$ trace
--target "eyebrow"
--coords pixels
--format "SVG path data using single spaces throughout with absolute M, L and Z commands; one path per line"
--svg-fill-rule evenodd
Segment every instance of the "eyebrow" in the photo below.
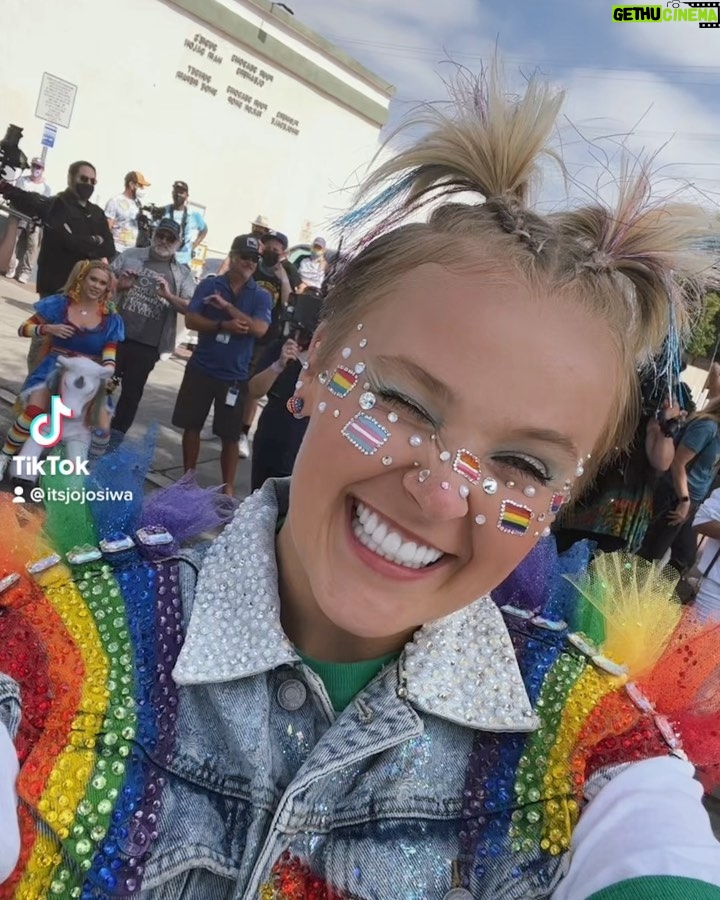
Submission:
M 393 374 L 400 377 L 408 378 L 413 381 L 431 394 L 434 400 L 444 407 L 454 405 L 457 397 L 449 386 L 429 373 L 421 366 L 404 356 L 381 356 L 376 357 L 377 364 L 381 365 L 385 374 Z
M 542 443 L 551 444 L 558 447 L 571 459 L 576 463 L 579 458 L 579 452 L 577 447 L 573 440 L 563 433 L 551 429 L 539 428 L 523 428 L 512 432 L 509 436 L 510 439 L 527 439 Z

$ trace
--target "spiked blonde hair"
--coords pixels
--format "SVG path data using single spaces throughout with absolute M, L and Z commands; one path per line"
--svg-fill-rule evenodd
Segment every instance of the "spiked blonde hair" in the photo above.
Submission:
M 617 202 L 613 208 L 597 204 L 542 216 L 530 207 L 530 195 L 541 155 L 562 161 L 548 145 L 564 95 L 536 76 L 531 78 L 522 97 L 507 95 L 498 64 L 478 78 L 463 75 L 455 82 L 450 110 L 429 106 L 408 120 L 405 127 L 425 126 L 426 131 L 416 142 L 377 169 L 358 192 L 358 209 L 344 220 L 346 226 L 380 213 L 380 224 L 358 242 L 358 251 L 338 273 L 325 303 L 326 330 L 320 353 L 327 360 L 368 308 L 392 291 L 388 268 L 396 278 L 433 258 L 447 267 L 513 276 L 536 292 L 558 296 L 588 308 L 614 334 L 621 368 L 619 393 L 613 416 L 593 457 L 594 468 L 617 446 L 623 446 L 633 434 L 637 417 L 638 367 L 658 353 L 672 325 L 681 335 L 690 325 L 693 309 L 713 280 L 710 257 L 696 250 L 697 240 L 710 233 L 710 216 L 698 206 L 655 200 L 647 172 L 621 172 Z M 476 204 L 445 202 L 433 209 L 426 223 L 397 224 L 432 201 L 460 192 L 473 192 L 482 198 Z

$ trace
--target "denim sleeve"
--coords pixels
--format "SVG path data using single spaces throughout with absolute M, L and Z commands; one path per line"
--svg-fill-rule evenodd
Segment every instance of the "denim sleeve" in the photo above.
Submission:
M 19 687 L 15 681 L 5 674 L 0 673 L 0 724 L 4 725 L 12 738 L 16 735 L 20 720 L 21 715 L 20 694 Z

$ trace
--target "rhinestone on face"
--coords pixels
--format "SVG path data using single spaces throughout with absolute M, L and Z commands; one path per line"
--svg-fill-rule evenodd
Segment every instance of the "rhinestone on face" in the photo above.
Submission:
M 394 459 L 390 456 L 384 456 L 382 459 L 382 463 L 384 466 L 388 466 L 392 465 Z
M 361 323 L 357 325 L 357 331 L 361 331 L 363 329 L 364 325 Z
M 509 489 L 514 489 L 516 485 L 514 481 L 509 481 L 507 482 L 506 483 L 506 487 Z
M 461 498 L 465 499 L 469 496 L 470 490 L 467 485 L 460 485 L 458 489 L 459 494 Z
M 441 461 L 446 462 L 451 458 L 451 454 L 449 451 L 445 450 L 445 451 L 440 452 L 439 457 Z
M 304 361 L 302 364 L 302 369 L 305 370 L 309 369 L 309 365 L 310 365 L 308 361 Z
M 360 407 L 364 410 L 369 410 L 373 408 L 376 404 L 376 397 L 374 393 L 370 392 L 365 392 L 360 395 L 358 402 Z
M 387 416 L 389 422 L 394 423 L 398 422 L 398 417 L 397 413 L 393 412 L 389 412 Z
M 360 348 L 364 348 L 366 347 L 368 342 L 366 338 L 364 338 L 360 340 L 359 345 Z
M 550 536 L 551 532 L 551 531 L 550 527 L 545 527 L 542 532 L 542 537 L 546 537 Z
M 300 390 L 304 385 L 305 384 L 301 381 L 303 380 L 298 380 L 295 385 L 295 389 L 298 390 Z
M 449 482 L 445 481 L 443 481 L 440 486 L 442 490 L 447 491 L 448 491 L 450 486 Z
M 318 411 L 321 413 L 325 411 L 327 407 L 327 403 L 325 401 L 321 401 L 318 405 Z
M 348 359 L 351 355 L 352 351 L 350 347 L 344 347 L 341 352 L 341 355 L 343 359 Z
M 328 371 L 323 371 L 318 375 L 318 379 L 321 385 L 325 385 L 329 380 L 330 376 Z
M 536 489 L 533 485 L 528 485 L 523 488 L 523 494 L 528 497 L 534 497 L 536 494 Z
M 475 523 L 479 525 L 485 525 L 487 520 L 485 516 L 481 514 L 478 514 L 475 518 Z
M 362 362 L 358 362 L 354 367 L 354 372 L 359 375 L 360 374 L 364 373 L 366 369 L 366 364 Z
M 489 495 L 493 495 L 497 492 L 498 486 L 497 482 L 493 477 L 488 477 L 483 480 L 482 484 L 482 488 L 485 493 Z
M 418 435 L 412 435 L 409 439 L 409 444 L 413 447 L 417 447 L 421 446 L 422 442 L 422 437 Z
M 582 464 L 578 464 L 578 465 L 575 471 L 576 477 L 581 478 L 584 474 L 584 468 Z
M 424 483 L 430 475 L 431 473 L 429 469 L 422 469 L 418 474 L 418 480 L 420 483 Z
M 340 411 L 337 409 L 336 408 L 333 412 L 333 416 L 334 418 L 338 418 L 340 414 Z

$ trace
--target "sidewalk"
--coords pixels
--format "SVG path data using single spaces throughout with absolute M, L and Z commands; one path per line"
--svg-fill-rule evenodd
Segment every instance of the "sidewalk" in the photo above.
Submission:
M 149 486 L 164 487 L 182 476 L 181 432 L 170 424 L 176 396 L 181 382 L 186 360 L 173 358 L 165 362 L 159 362 L 149 378 L 138 413 L 130 434 L 142 434 L 154 421 L 159 424 L 158 438 L 151 470 L 148 477 Z M 17 335 L 18 326 L 33 313 L 32 307 L 37 298 L 33 285 L 23 285 L 0 276 L 0 435 L 4 436 L 12 420 L 11 409 L 14 398 L 26 375 L 26 358 L 29 342 Z M 207 442 L 202 442 L 196 479 L 203 488 L 220 484 L 220 441 L 215 439 Z M 250 493 L 250 460 L 240 460 L 235 485 L 235 495 L 239 500 Z

